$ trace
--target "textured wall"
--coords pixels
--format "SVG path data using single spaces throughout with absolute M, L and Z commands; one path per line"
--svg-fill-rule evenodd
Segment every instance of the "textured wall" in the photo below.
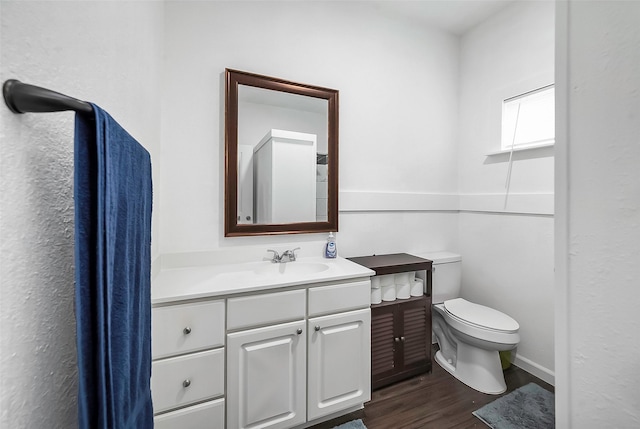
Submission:
M 76 426 L 76 403 L 77 383 L 74 310 L 73 299 L 74 290 L 73 113 L 13 115 L 3 104 L 0 108 L 0 362 L 0 428 L 71 428 Z M 97 103 L 107 110 L 157 158 L 159 151 L 159 63 L 161 56 L 163 9 L 160 3 L 96 2 L 3 2 L 1 6 L 0 59 L 0 76 L 2 81 L 11 78 L 46 87 Z
M 558 427 L 577 428 L 640 428 L 640 322 L 638 281 L 640 274 L 640 117 L 640 2 L 592 2 L 572 1 L 567 4 L 559 4 L 558 53 L 563 59 L 558 70 L 561 112 L 563 119 L 562 147 L 558 154 L 558 185 L 560 196 L 558 207 L 556 257 L 558 305 L 557 312 L 557 365 L 559 374 L 557 405 Z

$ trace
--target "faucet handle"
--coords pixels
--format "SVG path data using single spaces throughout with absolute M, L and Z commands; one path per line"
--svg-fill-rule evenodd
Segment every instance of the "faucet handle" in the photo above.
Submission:
M 273 257 L 271 261 L 271 262 L 275 263 L 280 261 L 281 257 L 277 251 L 270 249 L 268 249 L 267 252 L 271 252 L 273 253 Z
M 290 261 L 295 261 L 296 259 L 296 253 L 294 253 L 298 250 L 300 250 L 300 246 L 289 251 L 289 255 Z

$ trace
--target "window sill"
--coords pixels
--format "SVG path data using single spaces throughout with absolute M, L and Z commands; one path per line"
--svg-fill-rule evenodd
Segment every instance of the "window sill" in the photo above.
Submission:
M 513 148 L 513 152 L 520 152 L 539 149 L 542 148 L 553 147 L 555 143 L 545 143 L 543 144 L 530 146 L 518 148 L 519 147 Z M 511 149 L 506 149 L 508 150 L 503 150 L 487 153 L 486 152 L 485 156 L 493 156 L 507 154 L 511 153 Z

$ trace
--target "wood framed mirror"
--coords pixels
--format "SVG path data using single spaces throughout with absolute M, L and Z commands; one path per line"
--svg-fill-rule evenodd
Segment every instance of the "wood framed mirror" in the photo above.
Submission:
M 328 232 L 338 230 L 338 91 L 331 89 L 226 68 L 225 113 L 225 237 L 240 236 Z

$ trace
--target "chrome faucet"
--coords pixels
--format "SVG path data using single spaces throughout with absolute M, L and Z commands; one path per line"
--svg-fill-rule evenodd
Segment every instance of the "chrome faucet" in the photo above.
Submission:
M 275 250 L 270 249 L 266 250 L 273 253 L 273 257 L 271 261 L 273 263 L 278 263 L 293 262 L 296 260 L 296 256 L 295 252 L 300 249 L 299 247 L 291 250 L 285 250 L 281 255 Z M 284 260 L 285 257 L 288 260 Z

